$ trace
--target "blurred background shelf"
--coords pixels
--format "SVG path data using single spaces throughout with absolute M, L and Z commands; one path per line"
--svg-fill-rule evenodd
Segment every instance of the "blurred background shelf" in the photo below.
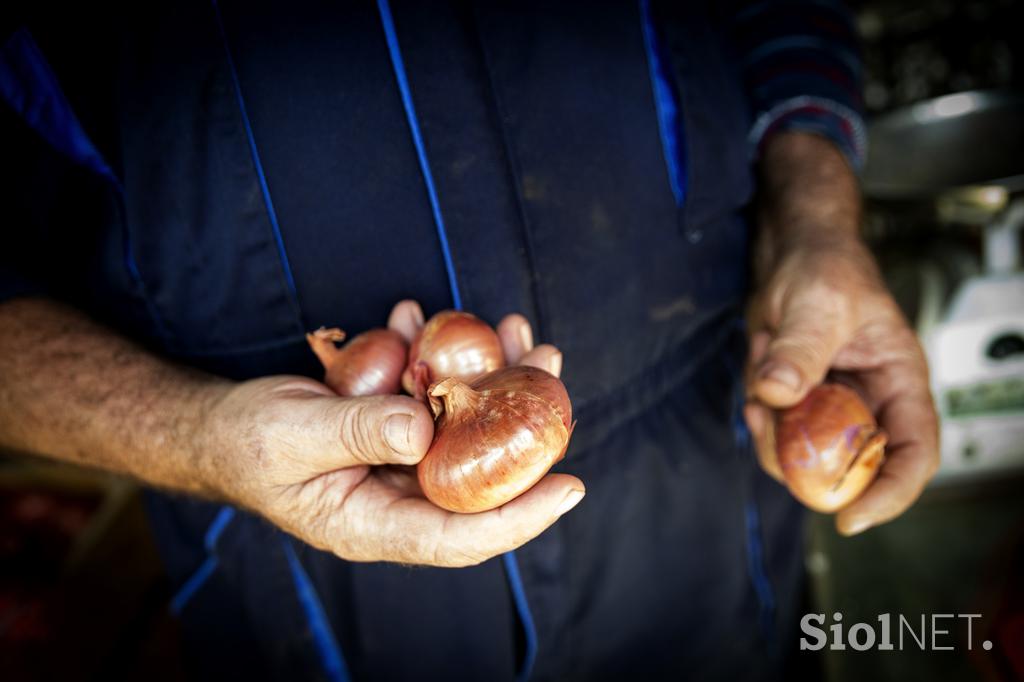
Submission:
M 4 680 L 105 680 L 120 679 L 183 680 L 175 625 L 167 610 L 169 591 L 144 514 L 138 488 L 131 482 L 102 473 L 28 458 L 1 457 L 0 462 L 0 663 Z

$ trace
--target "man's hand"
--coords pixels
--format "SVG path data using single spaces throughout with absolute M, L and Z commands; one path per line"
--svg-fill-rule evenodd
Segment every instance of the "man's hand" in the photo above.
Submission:
M 858 237 L 859 199 L 854 178 L 840 155 L 824 140 L 807 135 L 783 134 L 767 148 L 762 167 L 766 194 L 755 261 L 758 289 L 750 305 L 750 350 L 747 377 L 749 399 L 745 412 L 765 471 L 782 480 L 769 429 L 773 410 L 796 404 L 830 372 L 842 373 L 847 381 L 858 387 L 889 437 L 885 461 L 876 480 L 858 500 L 837 515 L 837 527 L 843 534 L 854 534 L 898 516 L 914 502 L 938 466 L 937 419 L 930 395 L 926 362 L 921 347 L 883 283 L 871 255 Z
M 582 499 L 585 488 L 579 479 L 565 474 L 550 474 L 528 492 L 497 510 L 470 515 L 450 513 L 428 502 L 420 491 L 413 466 L 421 460 L 431 443 L 434 423 L 425 405 L 407 396 L 340 398 L 319 382 L 295 377 L 273 377 L 238 384 L 216 405 L 207 421 L 206 450 L 231 453 L 225 459 L 231 471 L 224 493 L 261 512 L 276 524 L 317 547 L 354 561 L 389 561 L 440 566 L 469 566 L 517 547 L 536 536 Z M 511 363 L 533 364 L 549 370 L 560 370 L 560 354 L 551 346 L 532 348 L 531 331 L 522 316 L 509 316 L 500 327 L 505 352 Z M 390 326 L 410 339 L 422 323 L 422 313 L 414 302 L 401 302 L 392 314 Z
M 420 492 L 413 467 L 425 455 L 433 436 L 433 421 L 425 406 L 406 396 L 340 398 L 319 382 L 300 377 L 269 377 L 235 384 L 167 363 L 74 311 L 51 301 L 26 299 L 0 304 L 0 421 L 0 445 L 129 474 L 154 485 L 221 498 L 256 511 L 308 543 L 350 560 L 455 566 L 471 565 L 517 547 L 536 536 L 581 500 L 585 489 L 579 478 L 552 473 L 525 494 L 498 509 L 473 515 L 452 514 L 429 503 Z M 498 328 L 508 361 L 560 371 L 561 354 L 551 346 L 532 347 L 532 333 L 524 317 L 512 314 Z M 389 325 L 410 339 L 423 321 L 417 304 L 403 301 L 393 312 Z

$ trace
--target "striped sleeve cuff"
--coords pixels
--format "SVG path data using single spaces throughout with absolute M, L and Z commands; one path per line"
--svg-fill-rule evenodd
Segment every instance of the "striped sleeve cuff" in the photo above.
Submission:
M 759 156 L 763 143 L 775 133 L 785 131 L 800 131 L 818 134 L 832 141 L 843 153 L 855 169 L 862 169 L 867 151 L 867 138 L 866 129 L 861 115 L 843 104 L 830 99 L 808 95 L 801 95 L 780 102 L 758 116 L 749 134 L 749 142 L 755 156 Z
M 784 131 L 803 131 L 822 135 L 836 144 L 856 169 L 862 168 L 866 154 L 866 136 L 862 113 L 860 48 L 852 13 L 838 0 L 762 0 L 751 2 L 741 1 L 732 8 L 731 28 L 740 60 L 745 87 L 754 116 L 754 123 L 750 132 L 751 151 L 756 157 L 771 134 Z

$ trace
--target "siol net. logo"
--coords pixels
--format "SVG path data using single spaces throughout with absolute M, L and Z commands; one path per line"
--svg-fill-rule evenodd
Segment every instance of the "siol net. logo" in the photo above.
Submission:
M 982 614 L 921 614 L 918 620 L 911 620 L 900 614 L 895 621 L 891 612 L 877 615 L 877 624 L 860 622 L 844 627 L 842 613 L 832 613 L 832 624 L 825 628 L 826 614 L 809 613 L 801 617 L 800 628 L 803 635 L 800 640 L 800 650 L 821 650 L 827 646 L 831 651 L 854 650 L 901 651 L 912 648 L 934 651 L 954 650 L 959 642 L 966 642 L 966 650 L 972 650 L 974 646 L 972 625 L 974 619 L 980 619 Z M 992 642 L 984 639 L 980 644 L 985 651 L 992 650 Z M 965 629 L 966 639 L 960 639 L 958 634 Z

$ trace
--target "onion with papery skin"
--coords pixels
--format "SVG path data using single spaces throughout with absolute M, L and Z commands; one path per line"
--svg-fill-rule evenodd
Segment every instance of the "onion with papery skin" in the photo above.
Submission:
M 493 509 L 515 498 L 536 484 L 565 453 L 574 427 L 571 404 L 564 386 L 556 376 L 535 367 L 517 366 L 495 370 L 468 384 L 451 377 L 429 387 L 430 406 L 436 416 L 434 441 L 423 459 L 417 466 L 419 483 L 427 499 L 438 506 L 453 512 L 472 513 Z
M 487 324 L 470 313 L 448 310 L 437 313 L 427 322 L 414 339 L 409 352 L 408 365 L 402 376 L 402 385 L 408 393 L 422 400 L 427 399 L 427 389 L 433 383 L 451 377 L 468 382 L 483 374 L 505 366 L 505 360 L 498 334 Z
M 879 428 L 873 415 L 855 391 L 841 384 L 827 383 L 813 389 L 800 404 L 778 413 L 775 425 L 775 442 L 778 459 L 786 484 L 794 496 L 809 508 L 822 512 L 834 512 L 854 502 L 873 480 L 883 460 L 887 437 Z
M 341 348 L 335 344 L 344 340 L 346 334 L 337 328 L 328 329 L 322 328 L 307 335 L 307 341 L 325 368 L 325 384 L 341 396 L 363 396 L 398 393 L 400 386 L 400 379 L 406 362 L 407 344 L 400 334 L 389 329 L 372 329 L 356 336 Z

